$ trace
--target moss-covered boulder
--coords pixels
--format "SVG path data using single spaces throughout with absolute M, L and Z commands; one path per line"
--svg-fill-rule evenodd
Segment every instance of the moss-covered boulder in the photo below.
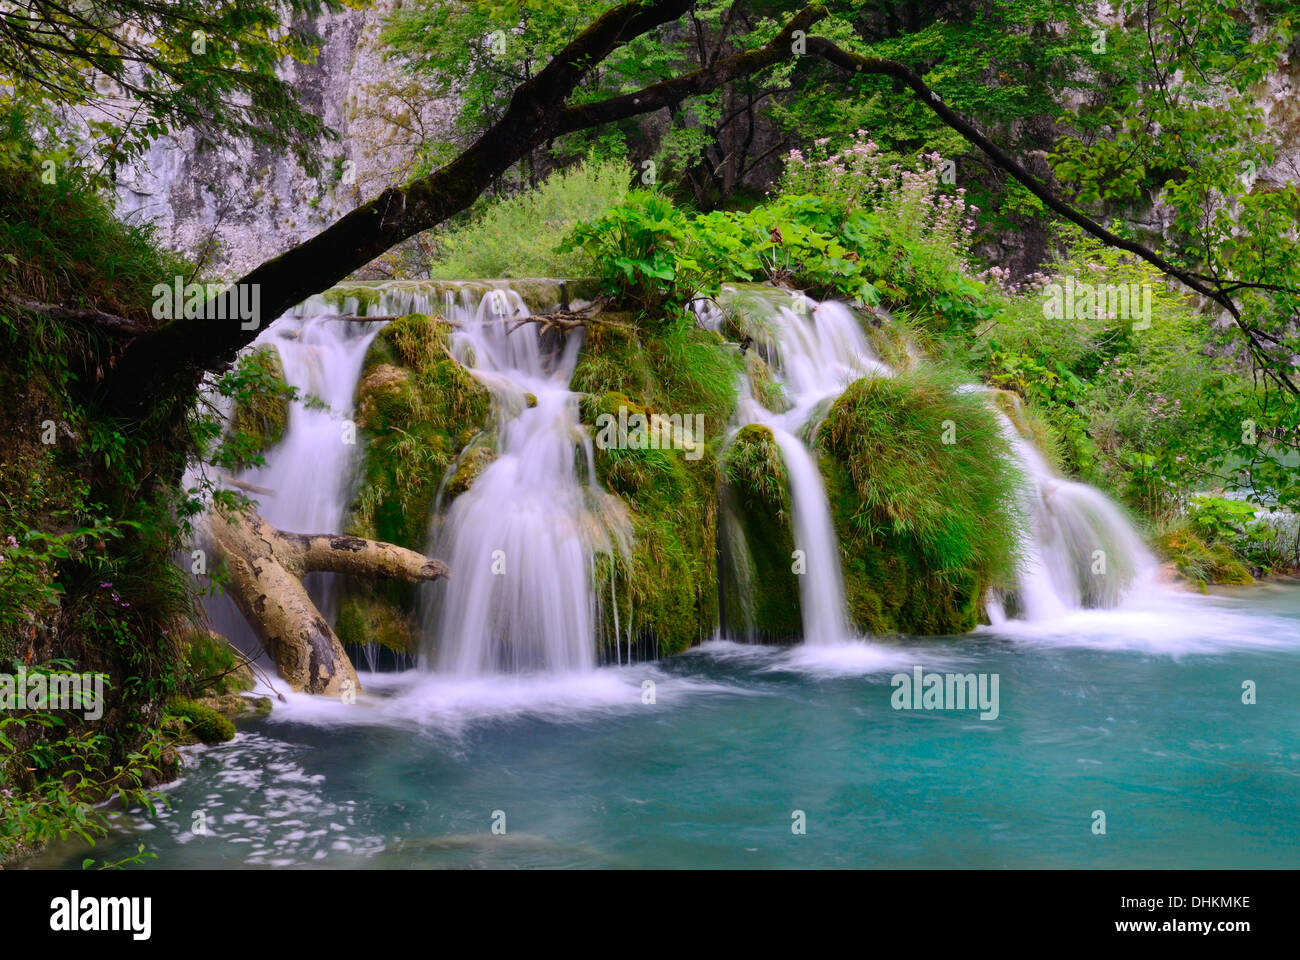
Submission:
M 848 605 L 856 627 L 874 633 L 956 634 L 977 626 L 986 589 L 1012 585 L 1024 519 L 1018 507 L 1021 478 L 1009 454 L 1009 446 L 996 417 L 979 393 L 957 389 L 960 382 L 939 368 L 925 366 L 894 377 L 865 378 L 852 384 L 833 405 L 818 434 L 822 470 L 840 543 Z
M 267 344 L 256 348 L 243 355 L 238 362 L 236 375 L 244 385 L 232 411 L 226 438 L 226 445 L 236 468 L 250 466 L 282 440 L 287 429 L 291 399 L 294 392 L 287 382 L 279 350 L 273 345 Z
M 182 742 L 200 742 L 209 745 L 233 740 L 236 732 L 234 724 L 230 719 L 210 707 L 191 699 L 177 699 L 170 702 L 165 711 L 165 717 Z
M 439 318 L 416 313 L 390 322 L 374 339 L 365 359 L 356 397 L 357 421 L 365 448 L 356 491 L 350 505 L 346 533 L 424 551 L 434 500 L 445 474 L 467 445 L 487 427 L 491 405 L 488 391 L 448 352 L 451 327 Z M 401 652 L 414 652 L 418 644 L 414 586 L 396 581 L 363 582 L 350 580 L 343 586 L 336 633 L 344 644 L 378 643 Z
M 474 443 L 466 449 L 457 461 L 447 483 L 445 494 L 448 503 L 469 489 L 486 468 L 497 459 L 496 451 L 490 442 L 482 440 Z M 537 400 L 533 397 L 533 403 L 529 406 L 535 406 Z
M 741 361 L 735 345 L 695 326 L 686 315 L 645 327 L 632 315 L 605 314 L 587 329 L 572 383 L 574 389 L 588 393 L 579 406 L 583 420 L 595 433 L 600 416 L 638 415 L 673 423 L 677 442 L 655 449 L 597 443 L 595 462 L 598 480 L 625 504 L 632 531 L 627 551 L 597 558 L 595 593 L 602 609 L 601 643 L 612 645 L 616 623 L 623 644 L 630 626 L 633 637 L 665 654 L 678 652 L 711 636 L 717 626 L 717 449 L 734 406 Z
M 722 622 L 728 636 L 768 642 L 793 641 L 801 635 L 802 625 L 798 577 L 793 571 L 794 548 L 786 467 L 772 431 L 763 425 L 747 425 L 741 429 L 722 455 L 724 517 L 721 521 L 719 545 L 722 558 Z

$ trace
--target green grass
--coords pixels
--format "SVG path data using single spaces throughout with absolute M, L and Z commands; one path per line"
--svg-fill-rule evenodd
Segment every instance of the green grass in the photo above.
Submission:
M 580 277 L 591 270 L 587 257 L 580 252 L 556 254 L 556 246 L 575 224 L 598 217 L 609 207 L 622 201 L 627 191 L 630 174 L 627 164 L 616 160 L 583 164 L 551 175 L 536 188 L 493 201 L 472 222 L 436 237 L 436 258 L 429 270 L 433 279 L 549 277 Z

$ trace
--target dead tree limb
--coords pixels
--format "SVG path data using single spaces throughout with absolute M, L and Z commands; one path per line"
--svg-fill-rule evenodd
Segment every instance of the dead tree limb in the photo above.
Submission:
M 388 543 L 341 535 L 286 533 L 275 528 L 252 511 L 229 514 L 209 511 L 206 527 L 214 545 L 227 562 L 229 573 L 228 590 L 285 680 L 296 691 L 334 695 L 360 690 L 356 673 L 339 640 L 304 589 L 302 579 L 307 573 L 320 571 L 400 579 L 415 583 L 448 577 L 448 569 L 439 561 Z

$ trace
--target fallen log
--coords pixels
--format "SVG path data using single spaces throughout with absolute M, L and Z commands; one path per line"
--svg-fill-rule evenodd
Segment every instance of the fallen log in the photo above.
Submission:
M 312 571 L 401 579 L 410 582 L 432 581 L 449 575 L 444 563 L 392 544 L 344 535 L 290 533 L 278 530 L 252 511 L 229 513 L 209 511 L 206 527 L 213 544 L 226 560 L 229 573 L 227 589 L 291 689 L 316 694 L 339 695 L 360 690 L 356 673 L 338 638 L 309 597 L 300 579 Z

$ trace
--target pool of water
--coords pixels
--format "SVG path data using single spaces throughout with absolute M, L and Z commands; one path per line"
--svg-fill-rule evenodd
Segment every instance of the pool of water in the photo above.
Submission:
M 145 867 L 1300 867 L 1300 583 L 1274 583 L 1212 596 L 1158 594 L 1116 611 L 1085 612 L 1050 624 L 1016 624 L 955 639 L 775 649 L 716 642 L 675 658 L 574 676 L 453 682 L 426 673 L 362 674 L 366 692 L 354 705 L 296 695 L 223 746 L 189 751 L 185 776 L 165 790 L 170 805 L 151 820 L 128 814 L 91 855 L 114 861 L 144 842 L 159 855 Z M 892 676 L 922 670 L 997 675 L 999 700 L 996 720 L 970 710 L 895 710 Z M 85 849 L 49 852 L 43 863 L 79 864 Z M 1243 704 L 1244 682 L 1255 683 L 1257 703 Z M 1095 810 L 1105 813 L 1105 834 L 1094 833 Z

